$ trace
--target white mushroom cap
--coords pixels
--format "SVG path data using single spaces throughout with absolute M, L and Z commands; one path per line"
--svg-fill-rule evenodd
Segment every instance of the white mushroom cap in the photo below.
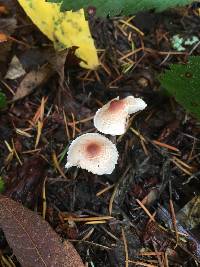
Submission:
M 99 131 L 105 134 L 116 135 L 120 135 L 125 133 L 127 126 L 129 115 L 136 112 L 144 109 L 147 105 L 142 99 L 133 97 L 134 96 L 129 96 L 125 98 L 120 100 L 119 101 L 119 97 L 113 99 L 103 106 L 102 108 L 98 109 L 94 117 L 94 125 L 97 129 Z
M 128 113 L 131 114 L 132 114 L 145 109 L 147 105 L 144 101 L 144 100 L 140 98 L 136 98 L 132 96 L 129 96 L 123 99 L 128 105 Z
M 68 151 L 67 162 L 65 166 L 67 168 L 74 166 L 76 166 L 98 175 L 108 174 L 112 173 L 117 163 L 118 157 L 118 152 L 116 147 L 109 139 L 102 135 L 97 133 L 88 133 L 80 136 L 75 139 L 71 144 Z

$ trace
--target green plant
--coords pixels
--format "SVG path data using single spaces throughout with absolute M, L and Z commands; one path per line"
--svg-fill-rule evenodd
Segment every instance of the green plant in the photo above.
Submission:
M 4 93 L 0 91 L 0 109 L 1 109 L 5 108 L 7 104 L 6 97 Z
M 191 0 L 137 0 L 106 0 L 108 1 L 102 0 L 75 0 L 77 1 L 71 0 L 48 0 L 48 2 L 61 3 L 61 11 L 68 10 L 77 10 L 81 8 L 88 9 L 88 7 L 94 7 L 96 10 L 96 14 L 99 16 L 105 16 L 110 15 L 112 16 L 120 14 L 128 15 L 131 13 L 136 13 L 140 11 L 152 9 L 154 9 L 157 11 L 161 11 L 171 7 L 182 6 L 189 4 L 193 1 Z
M 164 87 L 187 111 L 192 113 L 196 118 L 200 119 L 200 80 L 199 76 L 200 70 L 200 56 L 191 56 L 187 64 L 171 64 L 170 69 L 166 71 L 160 75 L 159 80 L 161 83 L 162 87 Z
M 0 175 L 0 193 L 2 193 L 4 191 L 5 187 L 4 181 L 2 177 Z

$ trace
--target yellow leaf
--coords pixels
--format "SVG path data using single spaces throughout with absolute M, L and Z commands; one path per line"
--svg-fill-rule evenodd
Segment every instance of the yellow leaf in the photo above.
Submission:
M 75 12 L 69 11 L 64 12 L 60 12 L 60 4 L 54 3 L 45 2 L 45 0 L 18 0 L 18 1 L 25 11 L 26 13 L 37 26 L 54 44 L 55 49 L 60 50 L 74 46 L 77 47 L 75 54 L 82 60 L 80 64 L 83 68 L 95 69 L 99 63 L 96 49 L 94 45 L 94 42 L 91 36 L 88 23 L 85 19 L 84 13 L 83 9 Z

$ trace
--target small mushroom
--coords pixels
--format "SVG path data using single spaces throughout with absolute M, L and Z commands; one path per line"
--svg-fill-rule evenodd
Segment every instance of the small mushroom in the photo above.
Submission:
M 118 152 L 116 147 L 109 139 L 102 135 L 97 133 L 88 133 L 80 136 L 75 139 L 71 144 L 68 151 L 67 161 L 66 168 L 69 168 L 73 166 L 76 166 L 98 175 L 108 174 L 112 173 L 117 163 L 118 157 Z
M 125 133 L 127 126 L 129 115 L 144 109 L 147 105 L 142 99 L 133 97 L 134 96 L 129 96 L 125 98 L 120 100 L 119 97 L 116 98 L 110 101 L 101 108 L 97 110 L 97 111 L 94 117 L 94 125 L 97 129 L 99 131 L 105 134 L 116 135 L 120 135 Z

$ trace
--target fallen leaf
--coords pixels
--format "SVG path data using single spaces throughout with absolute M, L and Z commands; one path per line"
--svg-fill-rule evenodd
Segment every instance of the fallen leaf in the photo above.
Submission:
M 24 70 L 22 65 L 19 60 L 16 56 L 14 56 L 11 61 L 10 64 L 9 68 L 6 74 L 5 79 L 12 79 L 10 80 L 16 79 L 22 76 L 26 73 L 25 70 Z
M 10 182 L 8 182 L 4 195 L 29 207 L 34 207 L 36 200 L 37 202 L 38 196 L 42 194 L 41 193 L 43 183 L 45 176 L 45 172 L 47 167 L 47 163 L 46 162 L 43 158 L 36 155 L 35 155 L 31 157 L 29 157 L 25 162 L 24 161 L 22 166 L 19 165 L 15 170 L 17 171 L 12 174 L 15 178 L 14 180 L 12 176 L 12 178 Z
M 84 11 L 85 10 L 81 9 L 75 12 L 70 11 L 64 12 L 60 12 L 60 4 L 54 3 L 48 3 L 44 0 L 33 1 L 29 0 L 18 0 L 18 1 L 25 11 L 26 13 L 31 19 L 46 36 L 54 43 L 54 47 L 58 50 L 63 50 L 66 48 L 77 47 L 75 52 L 76 56 L 82 59 L 80 65 L 85 68 L 94 69 L 99 65 L 97 53 L 93 40 L 91 36 L 89 27 L 88 23 L 85 19 Z
M 34 89 L 42 84 L 47 81 L 47 80 L 51 75 L 53 73 L 52 68 L 48 65 L 50 64 L 45 64 L 47 65 L 44 65 L 40 68 L 37 70 L 33 70 L 26 74 L 22 81 L 17 89 L 16 93 L 13 98 L 11 102 L 16 101 L 23 98 L 31 93 Z
M 6 15 L 9 13 L 7 9 L 4 5 L 0 5 L 0 14 L 5 14 L 3 15 L 7 14 Z
M 189 4 L 194 1 L 190 0 L 156 0 L 152 1 L 148 0 L 107 0 L 108 1 L 102 0 L 75 0 L 77 1 L 71 0 L 46 0 L 49 2 L 54 2 L 61 3 L 61 10 L 76 10 L 80 8 L 85 8 L 88 12 L 89 13 L 91 9 L 94 9 L 93 13 L 97 15 L 98 16 L 108 16 L 106 15 L 115 16 L 121 14 L 126 15 L 135 14 L 138 12 L 146 10 L 155 9 L 156 11 L 160 11 L 178 6 L 183 6 Z
M 8 36 L 5 34 L 1 32 L 0 33 L 0 43 L 7 42 L 8 40 Z
M 180 223 L 188 229 L 190 230 L 198 226 L 200 222 L 200 196 L 195 196 L 180 210 L 177 212 L 176 217 L 176 218 L 179 222 Z
M 68 50 L 64 50 L 59 52 L 58 52 L 50 57 L 51 58 L 47 59 L 48 61 L 51 65 L 54 70 L 58 73 L 59 77 L 59 85 L 60 83 L 61 87 L 64 82 L 65 76 L 64 69 L 65 71 L 65 66 L 66 58 L 68 54 Z
M 18 260 L 23 267 L 85 267 L 80 257 L 73 246 L 67 241 L 62 243 L 61 239 L 53 230 L 48 223 L 44 220 L 40 216 L 24 207 L 20 204 L 4 196 L 0 195 L 0 226 L 3 230 L 6 237 L 8 243 L 12 249 Z
M 171 95 L 175 98 L 177 102 L 183 106 L 184 108 L 198 119 L 200 120 L 200 81 L 199 77 L 200 69 L 200 56 L 189 56 L 187 64 L 170 64 L 169 69 L 168 69 L 158 77 L 162 87 Z

